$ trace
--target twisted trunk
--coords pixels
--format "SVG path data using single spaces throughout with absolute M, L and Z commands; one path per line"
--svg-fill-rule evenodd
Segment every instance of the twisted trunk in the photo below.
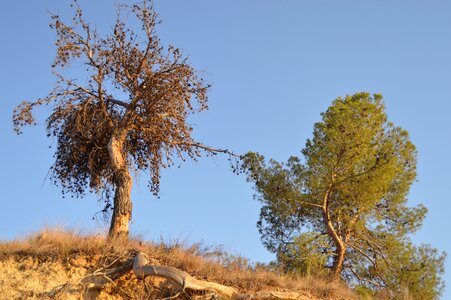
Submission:
M 126 135 L 125 133 L 120 133 L 112 136 L 108 145 L 108 150 L 111 163 L 114 173 L 113 178 L 115 189 L 113 213 L 109 233 L 109 238 L 128 238 L 129 230 L 129 223 L 131 219 L 132 209 L 131 195 L 132 183 L 132 178 L 130 174 L 124 157 L 123 148 Z
M 345 258 L 346 248 L 346 244 L 337 232 L 335 228 L 331 219 L 330 212 L 330 197 L 332 193 L 333 189 L 332 183 L 325 194 L 323 202 L 323 213 L 324 223 L 327 231 L 329 235 L 332 239 L 335 246 L 335 255 L 332 268 L 332 278 L 337 281 L 340 278 Z
M 336 245 L 336 255 L 334 259 L 332 270 L 332 275 L 333 279 L 340 279 L 341 273 L 343 269 L 344 262 L 345 256 L 346 246 L 341 242 L 340 244 Z

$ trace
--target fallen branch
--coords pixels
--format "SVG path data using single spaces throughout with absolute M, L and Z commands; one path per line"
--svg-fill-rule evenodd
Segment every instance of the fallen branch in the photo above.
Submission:
M 262 299 L 293 300 L 309 300 L 310 298 L 294 292 L 261 291 L 253 294 L 240 294 L 236 288 L 231 287 L 212 282 L 196 279 L 186 272 L 180 270 L 173 267 L 156 265 L 147 265 L 148 261 L 147 256 L 143 253 L 138 253 L 133 260 L 133 271 L 135 275 L 139 277 L 150 276 L 156 276 L 166 278 L 174 287 L 180 291 L 185 291 L 189 290 L 194 291 L 213 291 L 230 299 L 238 300 L 253 299 Z
M 156 276 L 165 278 L 178 289 L 183 291 L 187 290 L 200 291 L 209 291 L 213 290 L 220 294 L 231 298 L 234 296 L 238 295 L 238 290 L 234 288 L 222 285 L 217 283 L 206 281 L 196 279 L 187 273 L 173 267 L 154 265 L 147 265 L 148 259 L 144 253 L 140 253 L 134 258 L 133 271 L 138 277 L 149 276 Z

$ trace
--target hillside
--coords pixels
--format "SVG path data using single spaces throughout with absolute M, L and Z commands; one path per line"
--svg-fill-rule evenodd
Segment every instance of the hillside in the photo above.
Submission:
M 177 288 L 176 282 L 157 276 L 147 276 L 143 279 L 136 276 L 130 264 L 139 252 L 146 256 L 149 264 L 156 266 L 168 266 L 183 271 L 200 280 L 216 283 L 234 288 L 237 292 L 234 299 L 293 299 L 312 300 L 335 299 L 358 299 L 345 285 L 327 282 L 323 279 L 312 277 L 298 277 L 279 275 L 267 267 L 257 264 L 251 264 L 244 258 L 230 255 L 219 249 L 206 247 L 199 244 L 188 245 L 177 242 L 145 242 L 135 239 L 125 242 L 112 242 L 96 235 L 84 236 L 69 231 L 53 230 L 46 230 L 20 240 L 0 242 L 0 299 L 227 299 L 224 295 L 219 294 L 212 290 L 195 291 L 187 288 L 183 291 Z

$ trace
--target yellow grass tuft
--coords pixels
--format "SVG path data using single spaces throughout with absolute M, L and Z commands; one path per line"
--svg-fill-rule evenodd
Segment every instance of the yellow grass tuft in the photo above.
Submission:
M 146 242 L 136 239 L 125 241 L 115 241 L 107 240 L 101 235 L 84 235 L 77 232 L 59 229 L 47 229 L 26 238 L 0 242 L 0 295 L 6 299 L 48 299 L 52 298 L 65 299 L 151 299 L 162 298 L 175 295 L 169 283 L 165 279 L 149 278 L 140 281 L 130 272 L 112 282 L 105 279 L 101 270 L 120 265 L 139 251 L 148 254 L 152 264 L 172 266 L 185 271 L 197 278 L 212 281 L 237 288 L 243 292 L 253 292 L 266 290 L 281 291 L 293 291 L 304 295 L 309 299 L 355 299 L 359 298 L 344 284 L 329 282 L 323 278 L 310 276 L 300 277 L 276 274 L 263 266 L 255 266 L 246 259 L 228 254 L 220 249 L 206 247 L 199 243 L 191 244 L 177 242 Z M 183 295 L 179 295 L 179 299 L 190 299 Z

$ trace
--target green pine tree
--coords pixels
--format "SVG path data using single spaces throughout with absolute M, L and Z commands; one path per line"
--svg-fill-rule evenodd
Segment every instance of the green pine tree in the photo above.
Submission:
M 443 273 L 444 255 L 429 246 L 423 245 L 416 247 L 410 242 L 409 235 L 419 229 L 427 211 L 425 206 L 407 207 L 407 194 L 416 177 L 416 150 L 409 138 L 408 132 L 388 121 L 382 96 L 359 93 L 345 98 L 337 98 L 322 116 L 322 121 L 314 125 L 313 138 L 308 140 L 302 152 L 303 157 L 290 157 L 285 164 L 272 160 L 267 161 L 261 154 L 250 152 L 243 157 L 243 169 L 248 173 L 248 180 L 255 184 L 256 195 L 262 204 L 260 219 L 257 224 L 264 244 L 269 250 L 277 254 L 278 262 L 288 271 L 305 273 L 328 272 L 334 279 L 342 278 L 361 291 L 383 291 L 391 298 L 401 297 L 408 291 L 418 299 L 436 299 L 442 291 L 444 285 L 439 275 Z

